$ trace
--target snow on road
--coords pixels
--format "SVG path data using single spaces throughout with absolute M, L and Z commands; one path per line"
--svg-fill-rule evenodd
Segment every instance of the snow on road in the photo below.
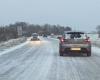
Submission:
M 93 47 L 92 48 L 92 55 L 91 57 L 87 57 L 77 56 L 79 57 L 70 56 L 60 57 L 59 54 L 58 50 L 59 46 L 58 47 L 58 42 L 59 41 L 48 38 L 46 39 L 47 38 L 43 39 L 39 42 L 31 42 L 23 46 L 22 47 L 7 53 L 0 56 L 0 80 L 100 80 L 100 59 L 99 48 Z

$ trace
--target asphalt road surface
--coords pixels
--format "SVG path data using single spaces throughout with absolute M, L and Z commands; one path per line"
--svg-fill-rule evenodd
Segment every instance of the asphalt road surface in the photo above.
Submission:
M 58 45 L 58 41 L 53 39 L 42 39 L 41 41 L 33 42 L 31 42 L 31 41 L 24 46 L 11 52 L 9 52 L 0 56 L 0 80 L 100 80 L 100 55 L 97 51 L 96 53 L 95 47 L 93 47 L 92 56 L 90 57 L 74 56 L 70 56 L 60 57 L 59 54 L 58 50 L 59 46 Z

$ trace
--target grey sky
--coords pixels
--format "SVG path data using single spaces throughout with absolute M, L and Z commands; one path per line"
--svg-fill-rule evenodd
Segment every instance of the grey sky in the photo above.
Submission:
M 72 26 L 74 28 L 72 29 L 87 30 L 91 30 L 95 29 L 96 26 L 100 24 L 100 0 L 2 0 L 2 1 L 0 0 L 0 25 L 5 25 L 16 22 L 17 21 L 24 21 L 35 24 L 43 24 L 47 23 L 52 24 L 56 24 Z

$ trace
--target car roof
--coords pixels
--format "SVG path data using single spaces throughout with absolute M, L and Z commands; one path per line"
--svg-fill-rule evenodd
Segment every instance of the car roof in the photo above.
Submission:
M 36 33 L 31 33 L 34 34 L 38 34 Z
M 32 35 L 39 35 L 36 33 L 32 33 Z
M 65 34 L 86 34 L 84 32 L 80 31 L 69 31 L 65 32 Z

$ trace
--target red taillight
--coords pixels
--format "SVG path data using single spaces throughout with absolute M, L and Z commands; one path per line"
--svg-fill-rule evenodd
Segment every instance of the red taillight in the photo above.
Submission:
M 62 39 L 61 37 L 60 42 L 63 43 L 64 41 L 63 37 Z
M 62 42 L 65 40 L 61 39 L 61 43 Z
M 91 43 L 90 39 L 85 39 L 85 43 Z

